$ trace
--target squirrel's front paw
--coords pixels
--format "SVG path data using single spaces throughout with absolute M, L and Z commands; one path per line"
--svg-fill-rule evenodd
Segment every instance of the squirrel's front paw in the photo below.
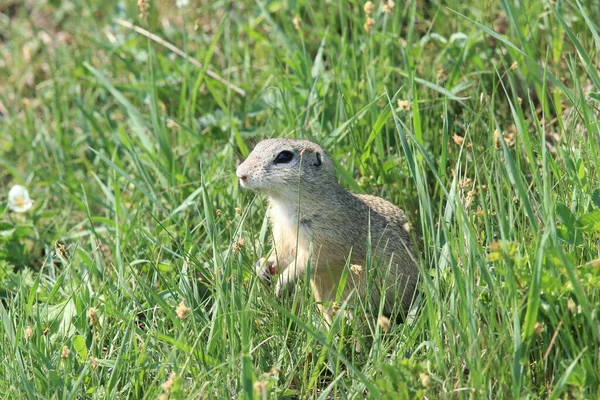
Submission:
M 281 275 L 277 281 L 277 282 L 275 290 L 275 295 L 278 299 L 279 298 L 283 295 L 289 294 L 292 291 L 293 285 L 286 277 L 285 271 Z
M 277 270 L 277 263 L 273 260 L 266 260 L 265 258 L 261 258 L 256 264 L 256 271 L 259 278 L 265 282 L 269 284 L 271 283 L 271 276 L 276 274 Z

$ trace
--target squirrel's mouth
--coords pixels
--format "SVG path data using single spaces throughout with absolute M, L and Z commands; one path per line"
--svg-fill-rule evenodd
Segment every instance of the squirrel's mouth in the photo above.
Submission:
M 239 185 L 243 188 L 248 190 L 264 192 L 264 191 L 268 191 L 268 188 L 262 180 L 254 180 L 249 177 L 245 179 L 238 178 Z
M 252 189 L 250 190 L 259 189 L 258 185 L 257 185 L 255 180 L 252 180 L 251 177 L 247 176 L 240 176 L 242 177 L 238 177 L 238 182 L 240 186 L 246 189 Z

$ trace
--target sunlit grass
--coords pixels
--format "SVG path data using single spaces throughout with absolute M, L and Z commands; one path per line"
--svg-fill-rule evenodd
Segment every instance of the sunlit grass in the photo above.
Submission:
M 136 2 L 54 1 L 29 9 L 24 5 L 0 6 L 0 299 L 0 398 L 520 398 L 593 398 L 599 389 L 600 143 L 599 127 L 600 87 L 598 64 L 600 6 L 575 0 L 563 2 L 443 2 L 372 3 L 372 7 L 350 2 L 193 2 L 181 8 L 153 1 L 143 19 Z M 303 137 L 319 142 L 335 160 L 341 185 L 354 191 L 379 195 L 401 206 L 423 237 L 421 296 L 412 318 L 386 332 L 374 314 L 363 327 L 339 314 L 328 330 L 305 284 L 295 292 L 298 302 L 280 302 L 254 275 L 255 261 L 270 251 L 265 199 L 238 188 L 233 171 L 257 141 L 266 137 Z M 34 204 L 22 213 L 9 206 L 8 190 L 16 184 L 26 187 Z

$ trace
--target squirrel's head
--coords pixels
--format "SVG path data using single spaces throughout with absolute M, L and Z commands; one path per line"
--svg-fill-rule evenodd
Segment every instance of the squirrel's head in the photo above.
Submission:
M 265 192 L 272 197 L 296 198 L 298 193 L 313 194 L 318 194 L 332 185 L 337 186 L 337 182 L 335 178 L 333 163 L 327 154 L 316 144 L 307 140 L 285 139 L 268 139 L 259 142 L 249 156 L 238 168 L 236 172 L 240 185 L 246 188 Z

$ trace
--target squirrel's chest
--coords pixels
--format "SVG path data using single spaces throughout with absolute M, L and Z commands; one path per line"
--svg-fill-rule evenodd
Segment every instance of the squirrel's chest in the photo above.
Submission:
M 269 210 L 269 216 L 271 221 L 275 242 L 277 246 L 286 248 L 295 249 L 297 245 L 303 247 L 308 248 L 311 235 L 310 222 L 302 219 L 298 220 L 298 210 L 296 207 L 272 201 Z

